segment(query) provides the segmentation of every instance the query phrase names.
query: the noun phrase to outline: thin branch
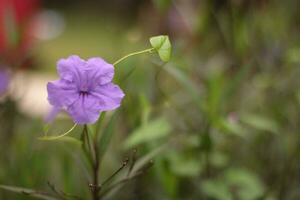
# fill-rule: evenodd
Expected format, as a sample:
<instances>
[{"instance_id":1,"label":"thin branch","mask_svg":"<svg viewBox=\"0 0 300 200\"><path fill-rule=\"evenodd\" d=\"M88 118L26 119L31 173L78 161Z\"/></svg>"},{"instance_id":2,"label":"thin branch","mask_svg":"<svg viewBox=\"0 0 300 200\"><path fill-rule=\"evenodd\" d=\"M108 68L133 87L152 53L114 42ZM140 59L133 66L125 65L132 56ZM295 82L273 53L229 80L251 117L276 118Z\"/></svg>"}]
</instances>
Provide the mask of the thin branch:
<instances>
[{"instance_id":1,"label":"thin branch","mask_svg":"<svg viewBox=\"0 0 300 200\"><path fill-rule=\"evenodd\" d=\"M127 176L114 183L108 187L108 188L103 191L100 197L104 197L106 195L112 190L116 188L116 187L124 184L142 175L147 171L148 171L149 168L153 166L153 162L151 159L148 164L147 164L136 172L136 173L130 176Z\"/></svg>"},{"instance_id":2,"label":"thin branch","mask_svg":"<svg viewBox=\"0 0 300 200\"><path fill-rule=\"evenodd\" d=\"M136 162L136 159L137 149L134 149L131 156L131 160L130 163L131 161L130 165L127 175L128 176L129 176Z\"/></svg>"},{"instance_id":3,"label":"thin branch","mask_svg":"<svg viewBox=\"0 0 300 200\"><path fill-rule=\"evenodd\" d=\"M100 187L104 186L105 185L111 181L122 169L124 169L125 166L127 166L129 159L130 158L126 158L123 162L121 167L116 171L102 183Z\"/></svg>"},{"instance_id":4,"label":"thin branch","mask_svg":"<svg viewBox=\"0 0 300 200\"><path fill-rule=\"evenodd\" d=\"M136 55L137 55L145 53L152 53L154 49L155 48L150 48L148 49L136 52L131 53L127 55L126 55L119 59L115 62L112 64L115 66L121 62L122 61L129 57Z\"/></svg>"}]
</instances>

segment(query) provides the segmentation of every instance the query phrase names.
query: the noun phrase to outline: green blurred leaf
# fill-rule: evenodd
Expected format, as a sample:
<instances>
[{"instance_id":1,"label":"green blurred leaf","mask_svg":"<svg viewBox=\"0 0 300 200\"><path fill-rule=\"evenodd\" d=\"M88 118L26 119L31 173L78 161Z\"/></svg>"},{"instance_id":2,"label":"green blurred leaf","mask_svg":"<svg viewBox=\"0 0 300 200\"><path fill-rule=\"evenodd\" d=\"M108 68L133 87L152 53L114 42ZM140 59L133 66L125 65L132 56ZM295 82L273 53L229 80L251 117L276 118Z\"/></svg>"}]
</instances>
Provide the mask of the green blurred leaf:
<instances>
[{"instance_id":1,"label":"green blurred leaf","mask_svg":"<svg viewBox=\"0 0 300 200\"><path fill-rule=\"evenodd\" d=\"M14 186L0 185L0 188L5 190L21 194L27 196L33 197L45 200L58 200L58 198L55 198L46 193L39 191L34 190L25 188L17 187Z\"/></svg>"},{"instance_id":2,"label":"green blurred leaf","mask_svg":"<svg viewBox=\"0 0 300 200\"><path fill-rule=\"evenodd\" d=\"M263 116L255 114L246 114L241 117L241 121L259 130L272 132L273 133L278 133L279 128L277 124L273 119Z\"/></svg>"},{"instance_id":3,"label":"green blurred leaf","mask_svg":"<svg viewBox=\"0 0 300 200\"><path fill-rule=\"evenodd\" d=\"M159 56L160 57L162 61L167 62L170 60L171 54L171 44L168 36L166 35L163 35L159 36L151 37L150 40L151 46L158 52Z\"/></svg>"},{"instance_id":4,"label":"green blurred leaf","mask_svg":"<svg viewBox=\"0 0 300 200\"><path fill-rule=\"evenodd\" d=\"M296 97L298 104L300 104L300 90L296 92Z\"/></svg>"},{"instance_id":5,"label":"green blurred leaf","mask_svg":"<svg viewBox=\"0 0 300 200\"><path fill-rule=\"evenodd\" d=\"M48 132L50 128L50 124L45 124L43 127L43 131L44 133L48 133Z\"/></svg>"},{"instance_id":6,"label":"green blurred leaf","mask_svg":"<svg viewBox=\"0 0 300 200\"><path fill-rule=\"evenodd\" d=\"M143 125L132 133L126 140L124 144L125 148L131 148L142 143L148 142L157 139L164 137L168 135L171 129L171 128L168 122L165 118L159 118L154 120L147 123L148 124Z\"/></svg>"},{"instance_id":7,"label":"green blurred leaf","mask_svg":"<svg viewBox=\"0 0 300 200\"><path fill-rule=\"evenodd\" d=\"M217 151L213 151L215 152L211 153L210 158L211 164L215 167L224 167L228 164L229 160L228 156L225 154Z\"/></svg>"},{"instance_id":8,"label":"green blurred leaf","mask_svg":"<svg viewBox=\"0 0 300 200\"><path fill-rule=\"evenodd\" d=\"M206 106L205 106L211 121L214 122L215 122L218 120L218 116L220 112L221 106L221 104L223 101L222 97L223 93L224 82L224 78L223 74L218 71L219 72L216 72L212 73L206 83L207 87L207 97Z\"/></svg>"},{"instance_id":9,"label":"green blurred leaf","mask_svg":"<svg viewBox=\"0 0 300 200\"><path fill-rule=\"evenodd\" d=\"M155 163L154 166L155 172L164 190L167 193L168 197L167 199L177 199L178 192L179 192L178 188L179 184L179 179L171 172L168 163L162 158L160 157L155 159Z\"/></svg>"},{"instance_id":10,"label":"green blurred leaf","mask_svg":"<svg viewBox=\"0 0 300 200\"><path fill-rule=\"evenodd\" d=\"M81 146L82 142L79 140L73 137L67 136L65 136L56 141L66 142L71 143L78 146Z\"/></svg>"},{"instance_id":11,"label":"green blurred leaf","mask_svg":"<svg viewBox=\"0 0 300 200\"><path fill-rule=\"evenodd\" d=\"M190 79L185 73L177 68L167 65L163 67L165 68L164 69L178 81L191 96L193 100L199 108L200 110L202 107L201 100L201 96L197 87Z\"/></svg>"},{"instance_id":12,"label":"green blurred leaf","mask_svg":"<svg viewBox=\"0 0 300 200\"><path fill-rule=\"evenodd\" d=\"M201 161L195 157L187 157L187 155L185 155L173 154L170 158L169 156L170 163L171 161L170 167L173 173L179 176L186 177L193 177L199 175L199 174L203 167Z\"/></svg>"},{"instance_id":13,"label":"green blurred leaf","mask_svg":"<svg viewBox=\"0 0 300 200\"><path fill-rule=\"evenodd\" d=\"M149 119L151 111L151 106L149 101L145 95L143 94L142 93L139 97L141 105L142 120L142 124L146 124Z\"/></svg>"},{"instance_id":14,"label":"green blurred leaf","mask_svg":"<svg viewBox=\"0 0 300 200\"><path fill-rule=\"evenodd\" d=\"M248 200L256 199L263 195L264 189L262 182L258 179L257 175L247 170L241 169L235 169L231 169L226 171L225 176L225 178L228 183L230 188L236 188L237 196L238 194L239 199Z\"/></svg>"},{"instance_id":15,"label":"green blurred leaf","mask_svg":"<svg viewBox=\"0 0 300 200\"><path fill-rule=\"evenodd\" d=\"M166 11L170 6L172 2L171 0L153 0L155 6L161 11Z\"/></svg>"},{"instance_id":16,"label":"green blurred leaf","mask_svg":"<svg viewBox=\"0 0 300 200\"><path fill-rule=\"evenodd\" d=\"M202 185L201 184L202 189L208 196L218 200L232 200L231 195L226 185L223 181L215 180L207 180L209 181L204 181Z\"/></svg>"},{"instance_id":17,"label":"green blurred leaf","mask_svg":"<svg viewBox=\"0 0 300 200\"><path fill-rule=\"evenodd\" d=\"M245 136L245 129L243 127L240 123L241 122L235 121L231 121L227 119L223 118L225 119L222 119L218 121L218 125L222 131L226 132L226 133L235 135L240 136Z\"/></svg>"},{"instance_id":18,"label":"green blurred leaf","mask_svg":"<svg viewBox=\"0 0 300 200\"><path fill-rule=\"evenodd\" d=\"M291 63L296 63L300 62L300 49L298 48L292 48L288 50L287 49L286 57L287 61Z\"/></svg>"},{"instance_id":19,"label":"green blurred leaf","mask_svg":"<svg viewBox=\"0 0 300 200\"><path fill-rule=\"evenodd\" d=\"M233 199L234 196L238 199L248 200L257 199L263 195L264 191L264 186L260 180L259 180L257 175L247 170L239 168L230 168L224 172L224 175L220 177L206 181L202 184L202 188L205 193L210 197L222 200Z\"/></svg>"},{"instance_id":20,"label":"green blurred leaf","mask_svg":"<svg viewBox=\"0 0 300 200\"><path fill-rule=\"evenodd\" d=\"M101 138L100 136L99 149L99 157L100 163L103 158L106 152L112 137L114 132L114 127L115 121L117 117L117 112L116 112L111 116L110 120L105 128L102 133Z\"/></svg>"}]
</instances>

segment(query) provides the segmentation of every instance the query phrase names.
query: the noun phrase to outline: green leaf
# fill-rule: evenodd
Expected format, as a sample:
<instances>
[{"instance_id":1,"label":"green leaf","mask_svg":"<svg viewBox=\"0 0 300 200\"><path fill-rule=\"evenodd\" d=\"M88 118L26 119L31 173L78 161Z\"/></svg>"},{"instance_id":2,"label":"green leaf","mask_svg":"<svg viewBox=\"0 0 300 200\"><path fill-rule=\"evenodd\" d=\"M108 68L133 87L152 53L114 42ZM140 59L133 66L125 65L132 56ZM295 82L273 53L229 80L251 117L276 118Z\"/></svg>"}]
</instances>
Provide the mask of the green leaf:
<instances>
[{"instance_id":1,"label":"green leaf","mask_svg":"<svg viewBox=\"0 0 300 200\"><path fill-rule=\"evenodd\" d=\"M25 188L17 187L14 186L0 185L0 188L5 190L21 194L28 196L37 198L45 200L57 200L59 199L55 198L48 194L44 192L34 190Z\"/></svg>"},{"instance_id":2,"label":"green leaf","mask_svg":"<svg viewBox=\"0 0 300 200\"><path fill-rule=\"evenodd\" d=\"M171 129L171 128L168 122L165 118L160 118L155 120L154 120L147 123L148 124L143 125L132 133L126 140L124 144L125 148L131 148L142 143L148 142L157 139L164 137L168 135Z\"/></svg>"},{"instance_id":3,"label":"green leaf","mask_svg":"<svg viewBox=\"0 0 300 200\"><path fill-rule=\"evenodd\" d=\"M231 195L226 185L223 181L215 180L208 180L210 181L205 181L202 185L202 189L208 196L218 200L232 200Z\"/></svg>"},{"instance_id":4,"label":"green leaf","mask_svg":"<svg viewBox=\"0 0 300 200\"><path fill-rule=\"evenodd\" d=\"M159 56L160 57L162 61L167 62L170 60L171 54L171 44L168 36L166 35L162 35L158 36L152 37L150 39L151 46L158 52Z\"/></svg>"},{"instance_id":5,"label":"green leaf","mask_svg":"<svg viewBox=\"0 0 300 200\"><path fill-rule=\"evenodd\" d=\"M170 156L169 155L170 164L171 162L170 167L173 173L179 176L186 177L193 177L199 175L201 171L203 168L203 163L198 159L191 157L186 156L188 155L181 155L177 153L175 155L175 153Z\"/></svg>"},{"instance_id":6,"label":"green leaf","mask_svg":"<svg viewBox=\"0 0 300 200\"><path fill-rule=\"evenodd\" d=\"M76 138L68 136L65 136L61 138L57 141L65 142L73 144L77 146L81 146L82 142Z\"/></svg>"},{"instance_id":7,"label":"green leaf","mask_svg":"<svg viewBox=\"0 0 300 200\"><path fill-rule=\"evenodd\" d=\"M177 68L176 68L168 65L164 66L165 71L167 72L177 80L190 95L195 103L199 108L201 111L202 109L201 96L199 90L196 85L196 84L192 82L190 78L182 71Z\"/></svg>"},{"instance_id":8,"label":"green leaf","mask_svg":"<svg viewBox=\"0 0 300 200\"><path fill-rule=\"evenodd\" d=\"M224 167L228 164L229 160L228 155L217 151L214 152L210 154L210 159L212 166L222 168L220 167Z\"/></svg>"},{"instance_id":9,"label":"green leaf","mask_svg":"<svg viewBox=\"0 0 300 200\"><path fill-rule=\"evenodd\" d=\"M231 121L226 118L223 118L219 120L218 123L219 128L226 133L235 135L243 137L246 133L243 127L240 123L239 121Z\"/></svg>"},{"instance_id":10,"label":"green leaf","mask_svg":"<svg viewBox=\"0 0 300 200\"><path fill-rule=\"evenodd\" d=\"M227 170L226 170L222 176L206 181L202 185L203 190L209 197L213 197L215 199L225 200L229 199L233 199L233 195L236 196L236 199L250 200L254 199L258 199L264 194L265 188L263 184L258 177L258 176L250 171L240 168L232 168Z\"/></svg>"},{"instance_id":11,"label":"green leaf","mask_svg":"<svg viewBox=\"0 0 300 200\"><path fill-rule=\"evenodd\" d=\"M159 11L163 12L167 11L170 6L172 5L172 1L170 0L153 0L154 5L158 8Z\"/></svg>"},{"instance_id":12,"label":"green leaf","mask_svg":"<svg viewBox=\"0 0 300 200\"><path fill-rule=\"evenodd\" d=\"M263 116L255 114L246 114L248 115L244 115L241 117L241 121L256 129L264 131L268 131L272 133L278 133L279 128L277 123L273 119Z\"/></svg>"},{"instance_id":13,"label":"green leaf","mask_svg":"<svg viewBox=\"0 0 300 200\"><path fill-rule=\"evenodd\" d=\"M164 191L166 191L167 195L167 199L178 199L179 185L179 181L178 177L174 176L174 175L169 169L168 165L164 162L163 158L156 158L154 167L156 175L158 178L162 186Z\"/></svg>"},{"instance_id":14,"label":"green leaf","mask_svg":"<svg viewBox=\"0 0 300 200\"><path fill-rule=\"evenodd\" d=\"M300 90L296 92L296 97L298 104L300 104Z\"/></svg>"},{"instance_id":15,"label":"green leaf","mask_svg":"<svg viewBox=\"0 0 300 200\"><path fill-rule=\"evenodd\" d=\"M240 199L248 200L257 199L264 194L264 186L257 176L257 175L247 170L237 168L233 169L234 168L231 169L226 171L225 176L226 181L231 188L238 188L237 193Z\"/></svg>"},{"instance_id":16,"label":"green leaf","mask_svg":"<svg viewBox=\"0 0 300 200\"><path fill-rule=\"evenodd\" d=\"M105 154L110 142L114 132L114 127L115 121L117 117L117 113L118 112L114 113L107 125L102 133L101 138L100 136L99 151L99 157L100 163L103 158Z\"/></svg>"}]
</instances>

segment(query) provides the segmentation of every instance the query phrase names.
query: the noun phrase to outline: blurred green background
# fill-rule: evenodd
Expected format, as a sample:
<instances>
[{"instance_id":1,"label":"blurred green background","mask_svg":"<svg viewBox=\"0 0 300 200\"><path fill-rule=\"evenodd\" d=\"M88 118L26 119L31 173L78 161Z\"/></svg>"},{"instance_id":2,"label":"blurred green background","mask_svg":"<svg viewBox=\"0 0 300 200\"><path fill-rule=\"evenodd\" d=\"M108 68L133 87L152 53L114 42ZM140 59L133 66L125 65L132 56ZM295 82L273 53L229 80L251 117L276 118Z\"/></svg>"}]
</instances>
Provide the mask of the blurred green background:
<instances>
[{"instance_id":1,"label":"blurred green background","mask_svg":"<svg viewBox=\"0 0 300 200\"><path fill-rule=\"evenodd\" d=\"M108 1L44 0L38 6L38 28L34 29L34 40L25 52L30 61L25 63L26 67L16 70L15 63L2 58L4 64L14 69L14 91L2 98L0 106L0 149L0 183L4 184L49 191L47 180L65 192L89 198L89 189L79 146L69 141L38 141L38 137L43 135L44 117L47 113L46 82L58 78L56 71L56 60L76 53L84 58L99 56L112 63L122 56L135 51L150 48L149 37L162 34L169 35L173 48L172 57L170 63L162 63L156 54L133 57L116 67L115 81L125 91L126 96L114 122L112 139L100 169L100 182L119 168L123 159L136 147L139 158L154 159L154 165L148 172L126 184L106 199L140 200L187 199L245 200L282 199L295 200L300 199L300 70L300 16L298 0L151 0L112 0ZM72 120L63 113L51 126L50 132L56 134L64 131L72 126ZM27 196L0 190L0 199L32 199ZM79 138L82 127L78 127L70 136ZM35 109L36 99L41 99L41 108Z\"/></svg>"}]
</instances>

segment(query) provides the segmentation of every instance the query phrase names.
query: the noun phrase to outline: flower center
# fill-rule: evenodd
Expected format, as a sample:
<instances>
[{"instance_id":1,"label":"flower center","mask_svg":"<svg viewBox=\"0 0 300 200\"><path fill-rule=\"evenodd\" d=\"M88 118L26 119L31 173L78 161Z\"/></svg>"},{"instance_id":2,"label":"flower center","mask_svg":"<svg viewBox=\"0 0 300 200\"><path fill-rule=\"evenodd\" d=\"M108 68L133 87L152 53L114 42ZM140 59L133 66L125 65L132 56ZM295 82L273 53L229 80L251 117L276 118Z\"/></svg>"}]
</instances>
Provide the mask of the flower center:
<instances>
[{"instance_id":1,"label":"flower center","mask_svg":"<svg viewBox=\"0 0 300 200\"><path fill-rule=\"evenodd\" d=\"M82 86L80 89L79 93L81 93L79 94L85 96L89 94L89 90L87 86Z\"/></svg>"},{"instance_id":2,"label":"flower center","mask_svg":"<svg viewBox=\"0 0 300 200\"><path fill-rule=\"evenodd\" d=\"M80 91L79 94L83 96L86 96L90 93L87 91Z\"/></svg>"}]
</instances>

